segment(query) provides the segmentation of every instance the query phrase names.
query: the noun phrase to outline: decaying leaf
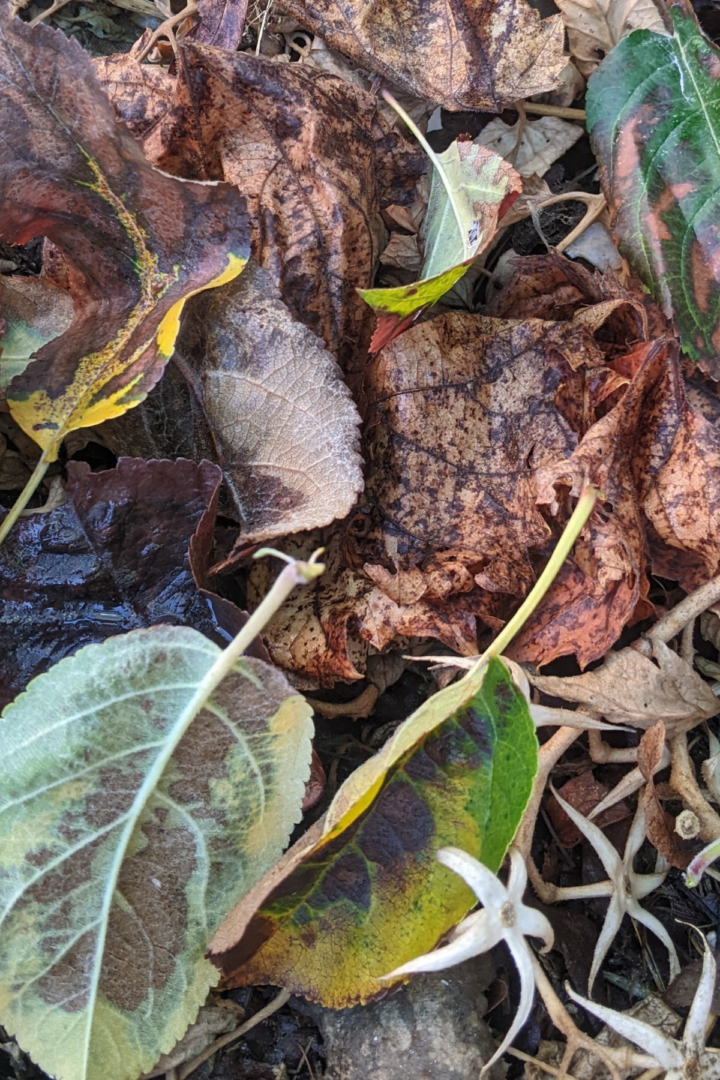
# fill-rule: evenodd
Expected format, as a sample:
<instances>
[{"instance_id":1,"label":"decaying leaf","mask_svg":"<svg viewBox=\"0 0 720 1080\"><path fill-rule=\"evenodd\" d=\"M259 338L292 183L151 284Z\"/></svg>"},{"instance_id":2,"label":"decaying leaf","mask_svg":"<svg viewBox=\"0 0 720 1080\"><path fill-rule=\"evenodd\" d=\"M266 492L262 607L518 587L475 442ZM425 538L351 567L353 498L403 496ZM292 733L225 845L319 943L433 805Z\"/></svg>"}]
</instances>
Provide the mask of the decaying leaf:
<instances>
[{"instance_id":1,"label":"decaying leaf","mask_svg":"<svg viewBox=\"0 0 720 1080\"><path fill-rule=\"evenodd\" d=\"M720 103L720 53L699 31L694 15L677 2L670 7L675 36L640 29L618 44L589 82L587 101L588 125L621 250L668 315L674 317L683 349L694 359L702 359L714 367L720 340L717 315L720 304L720 251L717 235L716 195L720 178L720 155L716 114Z\"/></svg>"},{"instance_id":2,"label":"decaying leaf","mask_svg":"<svg viewBox=\"0 0 720 1080\"><path fill-rule=\"evenodd\" d=\"M299 815L310 762L310 709L279 673L260 660L243 660L210 696L203 683L222 651L196 631L181 627L154 627L88 646L34 681L2 715L3 775L0 815L3 854L0 863L0 1020L38 1064L62 1080L128 1080L151 1068L175 1043L195 1017L217 975L203 957L208 939L229 909L278 858Z\"/></svg>"},{"instance_id":3,"label":"decaying leaf","mask_svg":"<svg viewBox=\"0 0 720 1080\"><path fill-rule=\"evenodd\" d=\"M655 788L654 774L661 762L665 745L666 730L664 722L661 718L655 725L645 731L638 748L638 767L645 781L645 786L641 796L645 815L647 837L661 855L672 866L682 869L687 867L691 859L691 852L681 848L673 827L673 821L663 810Z\"/></svg>"},{"instance_id":4,"label":"decaying leaf","mask_svg":"<svg viewBox=\"0 0 720 1080\"><path fill-rule=\"evenodd\" d=\"M200 43L232 51L239 47L243 35L248 4L248 0L198 0L198 12L200 19L198 26L190 31L191 38Z\"/></svg>"},{"instance_id":5,"label":"decaying leaf","mask_svg":"<svg viewBox=\"0 0 720 1080\"><path fill-rule=\"evenodd\" d=\"M499 118L492 120L474 141L492 150L508 160L522 177L542 177L556 160L560 157L583 136L583 128L551 115L534 121L518 121L510 127Z\"/></svg>"},{"instance_id":6,"label":"decaying leaf","mask_svg":"<svg viewBox=\"0 0 720 1080\"><path fill-rule=\"evenodd\" d=\"M42 278L16 276L10 277L0 276L0 313L4 324L0 338L0 399L4 396L3 392L15 376L22 374L28 365L33 354L43 345L64 333L71 324L73 316L73 303L68 293Z\"/></svg>"},{"instance_id":7,"label":"decaying leaf","mask_svg":"<svg viewBox=\"0 0 720 1080\"><path fill-rule=\"evenodd\" d=\"M120 414L142 400L158 379L173 350L182 308L189 295L237 276L247 259L247 224L239 194L228 187L182 183L153 169L132 137L118 124L93 72L89 58L75 41L43 25L31 28L4 9L0 15L0 70L4 82L0 110L4 150L0 167L0 212L2 236L15 245L44 234L59 248L67 261L75 311L70 329L41 348L35 361L13 380L6 392L13 418L42 448L46 461L53 461L62 438L70 431Z\"/></svg>"},{"instance_id":8,"label":"decaying leaf","mask_svg":"<svg viewBox=\"0 0 720 1080\"><path fill-rule=\"evenodd\" d=\"M421 238L424 244L424 258L420 280L414 284L395 288L377 288L361 290L360 294L377 314L377 328L370 344L371 351L378 352L411 323L419 312L435 303L463 276L474 259L491 242L499 221L522 191L522 181L513 168L499 155L472 142L456 140L441 154L435 156L429 201L421 231Z\"/></svg>"},{"instance_id":9,"label":"decaying leaf","mask_svg":"<svg viewBox=\"0 0 720 1080\"><path fill-rule=\"evenodd\" d=\"M524 0L492 0L481 5L471 0L462 0L449 6L442 0L382 0L374 5L361 0L284 0L283 6L331 46L415 97L428 99L449 109L488 109L494 112L532 95L554 89L567 60L563 54L563 27L559 16L543 20Z\"/></svg>"},{"instance_id":10,"label":"decaying leaf","mask_svg":"<svg viewBox=\"0 0 720 1080\"><path fill-rule=\"evenodd\" d=\"M588 770L570 779L558 790L558 794L570 805L586 818L611 790L595 778L592 771ZM556 799L548 797L545 809L552 823L559 842L563 847L570 849L582 841L582 834ZM619 801L597 816L595 823L602 829L615 822L623 820L631 813L624 802Z\"/></svg>"},{"instance_id":11,"label":"decaying leaf","mask_svg":"<svg viewBox=\"0 0 720 1080\"><path fill-rule=\"evenodd\" d=\"M348 778L327 813L233 911L214 938L209 956L223 970L226 986L272 982L336 1008L368 1000L387 986L378 977L429 948L475 904L475 898L460 879L455 880L434 858L434 852L452 839L495 871L500 865L529 797L537 760L536 735L525 701L500 661L491 661L480 689L468 699L468 689L458 683L435 695L401 726L383 750Z\"/></svg>"},{"instance_id":12,"label":"decaying leaf","mask_svg":"<svg viewBox=\"0 0 720 1080\"><path fill-rule=\"evenodd\" d=\"M269 273L292 313L322 339L344 368L358 363L366 348L372 318L355 289L369 286L384 236L379 206L412 202L416 180L425 166L423 155L379 119L376 97L330 74L298 64L277 64L256 56L183 43L178 75L166 97L165 116L150 122L142 143L145 153L158 167L175 175L206 180L225 180L237 186L246 199L252 225L252 254ZM133 102L120 94L114 98L122 116L133 113Z\"/></svg>"},{"instance_id":13,"label":"decaying leaf","mask_svg":"<svg viewBox=\"0 0 720 1080\"><path fill-rule=\"evenodd\" d=\"M718 701L707 683L678 655L661 642L653 641L654 661L631 647L610 654L600 667L578 676L567 677L529 675L531 682L542 692L595 710L609 722L628 723L645 730L662 721L670 737L717 714Z\"/></svg>"},{"instance_id":14,"label":"decaying leaf","mask_svg":"<svg viewBox=\"0 0 720 1080\"><path fill-rule=\"evenodd\" d=\"M620 41L634 30L642 28L662 34L666 32L660 12L653 0L558 0L557 5L561 12L568 35L570 51L580 71L586 76L591 74L602 60Z\"/></svg>"},{"instance_id":15,"label":"decaying leaf","mask_svg":"<svg viewBox=\"0 0 720 1080\"><path fill-rule=\"evenodd\" d=\"M51 512L32 515L19 521L0 551L0 701L4 704L25 688L29 680L83 646L137 628L164 622L187 625L211 635L213 630L212 610L198 589L190 565L189 546L194 535L195 569L201 574L211 559L212 533L221 474L216 465L186 461L146 461L122 458L115 469L92 474L86 464L68 463L67 502Z\"/></svg>"},{"instance_id":16,"label":"decaying leaf","mask_svg":"<svg viewBox=\"0 0 720 1080\"><path fill-rule=\"evenodd\" d=\"M180 339L178 353L184 359L213 438L217 454L240 517L239 548L287 534L323 526L348 514L363 484L359 451L359 417L334 358L311 332L292 318L267 272L253 263L236 282L210 296L197 298Z\"/></svg>"}]
</instances>

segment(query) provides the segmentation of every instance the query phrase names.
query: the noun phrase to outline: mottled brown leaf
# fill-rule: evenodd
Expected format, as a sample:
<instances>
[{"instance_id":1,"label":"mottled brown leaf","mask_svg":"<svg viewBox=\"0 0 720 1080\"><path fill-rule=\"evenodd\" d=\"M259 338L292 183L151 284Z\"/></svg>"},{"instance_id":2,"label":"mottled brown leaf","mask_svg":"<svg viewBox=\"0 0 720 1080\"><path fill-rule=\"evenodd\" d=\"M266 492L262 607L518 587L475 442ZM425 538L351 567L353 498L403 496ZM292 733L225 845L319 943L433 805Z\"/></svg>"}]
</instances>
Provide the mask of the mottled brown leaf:
<instances>
[{"instance_id":1,"label":"mottled brown leaf","mask_svg":"<svg viewBox=\"0 0 720 1080\"><path fill-rule=\"evenodd\" d=\"M198 0L198 12L200 19L198 26L192 29L189 36L199 43L229 50L237 50L243 35L248 4L248 0Z\"/></svg>"},{"instance_id":2,"label":"mottled brown leaf","mask_svg":"<svg viewBox=\"0 0 720 1080\"><path fill-rule=\"evenodd\" d=\"M596 779L592 771L588 770L567 781L558 791L561 797L584 816L588 817L593 809L603 800L610 790L607 786ZM545 808L552 823L561 846L570 849L582 841L582 835L560 804L553 798L548 798ZM595 823L601 828L625 819L630 813L626 803L621 800L596 817Z\"/></svg>"},{"instance_id":3,"label":"mottled brown leaf","mask_svg":"<svg viewBox=\"0 0 720 1080\"><path fill-rule=\"evenodd\" d=\"M488 109L496 113L508 104L557 87L567 59L563 55L563 27L559 15L544 20L523 0L384 0L369 5L365 0L285 0L284 7L325 41L369 71L377 73L415 97L426 98L449 109Z\"/></svg>"},{"instance_id":4,"label":"mottled brown leaf","mask_svg":"<svg viewBox=\"0 0 720 1080\"><path fill-rule=\"evenodd\" d=\"M673 819L663 811L655 788L654 773L660 764L665 744L666 730L663 721L659 720L655 725L644 733L638 748L638 767L645 781L645 787L642 793L642 798L646 821L646 833L649 840L670 865L685 870L691 859L691 852L682 850L678 842L673 826Z\"/></svg>"}]
</instances>

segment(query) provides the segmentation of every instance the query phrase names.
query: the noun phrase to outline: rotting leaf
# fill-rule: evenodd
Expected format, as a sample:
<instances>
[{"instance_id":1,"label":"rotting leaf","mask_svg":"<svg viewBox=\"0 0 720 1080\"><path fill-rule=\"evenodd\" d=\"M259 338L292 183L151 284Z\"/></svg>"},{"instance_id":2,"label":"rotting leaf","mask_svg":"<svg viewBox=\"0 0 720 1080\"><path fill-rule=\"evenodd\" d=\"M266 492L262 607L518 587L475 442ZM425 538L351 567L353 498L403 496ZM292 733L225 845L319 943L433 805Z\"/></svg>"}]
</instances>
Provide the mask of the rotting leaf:
<instances>
[{"instance_id":1,"label":"rotting leaf","mask_svg":"<svg viewBox=\"0 0 720 1080\"><path fill-rule=\"evenodd\" d=\"M94 75L90 59L75 41L44 25L33 27L9 15L5 4L0 15L0 69L3 79L0 116L4 145L0 175L0 213L2 237L15 245L44 234L60 249L67 263L75 314L69 330L40 349L36 359L6 389L10 411L20 427L40 445L46 462L53 461L65 434L118 415L140 402L158 380L174 347L183 305L189 295L233 278L242 270L248 254L248 229L242 201L232 188L179 182L153 168L115 116Z\"/></svg>"},{"instance_id":2,"label":"rotting leaf","mask_svg":"<svg viewBox=\"0 0 720 1080\"><path fill-rule=\"evenodd\" d=\"M567 58L563 55L564 31L559 15L544 20L523 0L489 0L481 5L474 0L461 0L449 6L444 0L384 0L370 5L364 0L284 0L284 8L333 48L417 98L428 99L451 110L484 109L499 113L504 106L557 87Z\"/></svg>"},{"instance_id":3,"label":"rotting leaf","mask_svg":"<svg viewBox=\"0 0 720 1080\"><path fill-rule=\"evenodd\" d=\"M661 34L666 32L662 17L653 0L557 0L567 32L570 52L579 70L586 76L591 74L602 60L620 41L634 30L643 28Z\"/></svg>"},{"instance_id":4,"label":"rotting leaf","mask_svg":"<svg viewBox=\"0 0 720 1080\"><path fill-rule=\"evenodd\" d=\"M0 1020L41 1066L62 1080L133 1080L173 1047L195 1016L217 974L202 956L208 939L229 909L278 858L300 813L311 753L310 709L276 670L259 660L242 659L218 685L221 650L191 628L163 626L119 636L102 645L90 645L35 680L2 716L3 772L0 799L0 829L3 853L0 865Z\"/></svg>"},{"instance_id":5,"label":"rotting leaf","mask_svg":"<svg viewBox=\"0 0 720 1080\"><path fill-rule=\"evenodd\" d=\"M344 783L327 813L231 913L214 939L209 956L224 972L226 986L273 982L338 1009L374 997L387 986L378 977L428 949L476 903L473 893L435 861L434 852L451 840L497 871L525 808L537 763L537 741L527 705L501 661L492 660L481 687L468 701L466 689L459 683L434 696L401 726L385 748Z\"/></svg>"},{"instance_id":6,"label":"rotting leaf","mask_svg":"<svg viewBox=\"0 0 720 1080\"><path fill-rule=\"evenodd\" d=\"M199 0L197 5L200 18L199 25L190 31L190 38L200 43L232 51L239 47L243 35L248 4L248 0Z\"/></svg>"},{"instance_id":7,"label":"rotting leaf","mask_svg":"<svg viewBox=\"0 0 720 1080\"><path fill-rule=\"evenodd\" d=\"M0 337L0 401L4 396L4 391L15 376L22 374L30 362L33 353L46 343L61 335L70 326L73 316L73 305L69 293L40 277L0 276L0 313L4 325Z\"/></svg>"},{"instance_id":8,"label":"rotting leaf","mask_svg":"<svg viewBox=\"0 0 720 1080\"><path fill-rule=\"evenodd\" d=\"M194 570L200 578L212 559L212 536L221 472L214 464L188 461L146 461L124 458L112 469L93 474L85 463L68 463L67 502L53 511L22 518L0 551L0 700L4 704L25 688L29 680L81 647L127 631L163 622L188 625L211 636L214 628L212 603L200 592L194 578L189 549L192 540Z\"/></svg>"},{"instance_id":9,"label":"rotting leaf","mask_svg":"<svg viewBox=\"0 0 720 1080\"><path fill-rule=\"evenodd\" d=\"M419 312L437 302L465 273L472 262L491 241L501 218L522 191L522 179L500 155L472 142L456 140L441 154L433 156L433 169L429 201L421 232L424 248L424 258L420 280L414 284L393 288L362 289L359 293L377 314L377 327L370 346L372 352L378 352L411 323Z\"/></svg>"},{"instance_id":10,"label":"rotting leaf","mask_svg":"<svg viewBox=\"0 0 720 1080\"><path fill-rule=\"evenodd\" d=\"M720 183L720 127L716 116L720 103L720 53L700 32L695 17L677 2L670 7L674 28L673 36L638 29L613 50L589 82L587 101L588 125L621 251L670 317L674 317L683 349L695 360L703 360L715 371L720 340L720 247L717 234L717 194Z\"/></svg>"},{"instance_id":11,"label":"rotting leaf","mask_svg":"<svg viewBox=\"0 0 720 1080\"><path fill-rule=\"evenodd\" d=\"M534 121L520 120L512 126L505 124L499 117L491 121L474 141L492 150L508 160L522 177L543 176L555 161L559 158L583 136L583 128L551 115Z\"/></svg>"},{"instance_id":12,"label":"rotting leaf","mask_svg":"<svg viewBox=\"0 0 720 1080\"><path fill-rule=\"evenodd\" d=\"M324 526L349 512L363 486L358 431L360 419L335 359L311 332L292 318L267 272L253 263L239 279L224 289L195 299L177 348L182 359L212 433L217 454L240 517L241 533L236 545L238 550L271 538Z\"/></svg>"},{"instance_id":13,"label":"rotting leaf","mask_svg":"<svg viewBox=\"0 0 720 1080\"><path fill-rule=\"evenodd\" d=\"M668 819L660 803L654 783L654 774L660 764L664 750L666 733L663 721L659 720L654 726L646 730L639 744L637 764L645 782L645 787L642 794L643 808L645 813L647 837L661 855L670 865L680 869L686 869L691 859L691 852L681 850L673 829L672 818Z\"/></svg>"}]
</instances>

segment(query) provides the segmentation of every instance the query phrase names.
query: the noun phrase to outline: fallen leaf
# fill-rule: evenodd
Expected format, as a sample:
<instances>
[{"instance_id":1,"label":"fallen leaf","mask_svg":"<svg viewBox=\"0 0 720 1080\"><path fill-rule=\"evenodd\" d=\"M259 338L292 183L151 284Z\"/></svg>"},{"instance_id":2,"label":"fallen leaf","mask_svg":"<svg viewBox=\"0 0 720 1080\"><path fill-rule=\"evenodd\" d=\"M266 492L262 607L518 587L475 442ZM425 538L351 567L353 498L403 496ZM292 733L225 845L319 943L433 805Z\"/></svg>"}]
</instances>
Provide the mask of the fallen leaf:
<instances>
[{"instance_id":1,"label":"fallen leaf","mask_svg":"<svg viewBox=\"0 0 720 1080\"><path fill-rule=\"evenodd\" d=\"M674 37L642 30L621 41L589 81L586 108L592 145L601 167L601 178L621 251L661 305L666 315L675 319L682 347L693 358L715 366L720 333L717 328L717 308L720 297L720 262L714 200L720 176L720 157L715 109L720 106L720 55L700 31L694 16L678 3L670 7L675 32Z\"/></svg>"},{"instance_id":2,"label":"fallen leaf","mask_svg":"<svg viewBox=\"0 0 720 1080\"><path fill-rule=\"evenodd\" d=\"M508 160L522 177L542 177L556 160L560 157L583 136L583 128L553 116L546 116L535 121L519 120L512 127L504 123L499 117L492 120L473 141L492 150Z\"/></svg>"},{"instance_id":3,"label":"fallen leaf","mask_svg":"<svg viewBox=\"0 0 720 1080\"><path fill-rule=\"evenodd\" d=\"M443 0L386 0L369 6L364 0L284 0L284 8L333 48L417 98L428 99L451 110L486 109L496 113L517 101L554 88L567 61L563 53L563 27L559 16L543 20L524 0L494 0L480 5L470 0L463 0L449 8Z\"/></svg>"},{"instance_id":4,"label":"fallen leaf","mask_svg":"<svg viewBox=\"0 0 720 1080\"><path fill-rule=\"evenodd\" d=\"M631 647L611 653L600 667L578 676L568 677L529 675L532 684L543 693L592 709L609 722L630 724L642 729L651 728L662 719L669 737L696 726L699 722L717 714L718 702L709 685L676 653L660 642L653 641L654 661Z\"/></svg>"},{"instance_id":5,"label":"fallen leaf","mask_svg":"<svg viewBox=\"0 0 720 1080\"><path fill-rule=\"evenodd\" d=\"M567 32L570 51L580 71L586 76L591 74L602 60L620 41L634 30L643 28L662 34L666 32L662 17L653 0L558 0L557 5L561 12Z\"/></svg>"},{"instance_id":6,"label":"fallen leaf","mask_svg":"<svg viewBox=\"0 0 720 1080\"><path fill-rule=\"evenodd\" d=\"M241 271L247 256L247 226L241 198L231 188L182 183L153 169L129 134L118 124L93 72L91 62L76 41L42 24L33 28L4 12L0 16L0 71L4 80L0 117L5 148L0 169L0 214L3 238L18 245L38 235L45 235L62 251L68 266L76 314L68 331L41 348L35 360L8 387L6 395L14 420L40 445L46 461L53 461L66 433L120 414L140 402L160 377L173 349L183 306L189 295L232 278Z\"/></svg>"},{"instance_id":7,"label":"fallen leaf","mask_svg":"<svg viewBox=\"0 0 720 1080\"><path fill-rule=\"evenodd\" d=\"M65 332L71 324L73 316L73 304L69 293L40 277L25 277L16 275L11 277L0 276L0 309L2 313L3 329L0 335L0 401L4 396L3 392L15 376L21 374L27 367L34 352L42 346Z\"/></svg>"},{"instance_id":8,"label":"fallen leaf","mask_svg":"<svg viewBox=\"0 0 720 1080\"><path fill-rule=\"evenodd\" d=\"M63 1080L124 1080L148 1070L181 1039L218 975L203 957L207 941L231 907L278 858L300 813L311 749L310 709L278 672L258 659L243 660L218 686L210 674L222 651L192 628L162 626L121 635L102 645L89 645L34 681L2 714L4 771L0 816L3 850L0 1018L38 1064Z\"/></svg>"},{"instance_id":9,"label":"fallen leaf","mask_svg":"<svg viewBox=\"0 0 720 1080\"><path fill-rule=\"evenodd\" d=\"M425 165L423 155L380 120L375 97L330 74L297 64L278 64L254 56L185 43L179 48L182 59L162 120L153 122L143 140L144 151L157 167L183 177L227 181L237 186L247 201L252 227L252 254L271 276L292 313L325 342L344 368L359 364L369 337L371 316L355 289L369 286L385 236L379 206L413 201L416 181ZM115 98L123 117L128 106L121 98Z\"/></svg>"},{"instance_id":10,"label":"fallen leaf","mask_svg":"<svg viewBox=\"0 0 720 1080\"><path fill-rule=\"evenodd\" d=\"M341 788L327 814L282 859L228 917L214 939L208 956L223 970L226 987L271 982L335 1008L370 1000L388 986L378 978L397 965L429 949L477 902L462 881L452 880L432 854L451 840L496 870L500 865L529 797L537 761L536 735L525 701L500 661L491 661L480 690L468 700L463 684L455 684L428 700L395 734L383 750L352 775Z\"/></svg>"},{"instance_id":11,"label":"fallen leaf","mask_svg":"<svg viewBox=\"0 0 720 1080\"><path fill-rule=\"evenodd\" d=\"M419 312L437 302L465 273L473 261L492 240L500 220L522 190L522 183L517 173L501 156L471 142L455 140L442 154L435 155L429 200L420 235L424 246L424 257L420 280L411 285L394 288L376 288L360 290L360 294L377 314L377 327L370 345L371 352L379 351L409 326Z\"/></svg>"},{"instance_id":12,"label":"fallen leaf","mask_svg":"<svg viewBox=\"0 0 720 1080\"><path fill-rule=\"evenodd\" d=\"M190 38L199 43L233 51L239 47L244 31L248 0L198 0L197 6L200 19L199 24L190 31Z\"/></svg>"},{"instance_id":13,"label":"fallen leaf","mask_svg":"<svg viewBox=\"0 0 720 1080\"><path fill-rule=\"evenodd\" d=\"M666 730L662 719L645 731L638 748L637 765L646 783L641 796L646 820L646 831L647 837L661 855L670 865L680 869L686 869L692 857L692 852L681 848L674 830L674 820L663 811L655 788L654 775L660 764L665 746Z\"/></svg>"},{"instance_id":14,"label":"fallen leaf","mask_svg":"<svg viewBox=\"0 0 720 1080\"><path fill-rule=\"evenodd\" d=\"M0 701L10 701L31 679L81 647L133 629L163 622L180 623L213 634L213 611L199 591L190 566L189 545L195 535L195 563L200 574L210 560L215 506L222 473L214 464L185 461L145 461L122 458L115 469L92 474L86 464L68 463L67 502L53 511L21 519L0 550Z\"/></svg>"},{"instance_id":15,"label":"fallen leaf","mask_svg":"<svg viewBox=\"0 0 720 1080\"><path fill-rule=\"evenodd\" d=\"M558 794L575 809L585 817L608 795L611 788L595 779L592 771L588 770L569 780L558 790ZM582 834L559 803L553 798L549 798L545 805L545 809L552 823L561 846L569 850L582 841ZM613 823L623 820L629 816L630 812L626 804L621 800L596 817L595 822L599 828L604 828Z\"/></svg>"}]
</instances>

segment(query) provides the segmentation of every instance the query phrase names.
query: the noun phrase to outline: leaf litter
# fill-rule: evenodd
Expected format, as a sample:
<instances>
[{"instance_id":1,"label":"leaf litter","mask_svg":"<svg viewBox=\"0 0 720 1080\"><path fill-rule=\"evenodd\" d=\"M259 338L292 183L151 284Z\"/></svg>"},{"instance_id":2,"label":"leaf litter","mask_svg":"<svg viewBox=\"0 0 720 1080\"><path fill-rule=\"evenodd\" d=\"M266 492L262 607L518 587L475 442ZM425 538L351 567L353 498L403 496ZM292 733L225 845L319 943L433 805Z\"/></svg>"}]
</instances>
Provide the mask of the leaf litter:
<instances>
[{"instance_id":1,"label":"leaf litter","mask_svg":"<svg viewBox=\"0 0 720 1080\"><path fill-rule=\"evenodd\" d=\"M137 0L132 12L33 2L0 16L0 110L5 118L0 174L0 515L0 685L3 739L0 1000L11 1072L19 1080L26 1053L52 1077L131 1080L162 1067L184 1077L210 1059L208 1077L344 1076L314 1035L301 1054L282 1033L309 1030L288 991L331 1009L373 1001L390 1022L410 973L451 963L495 938L511 940L504 896L553 949L544 957L524 938L491 962L510 975L502 1006L487 1013L514 1076L718 1076L720 1053L711 1023L718 911L718 639L712 628L720 598L720 410L717 405L715 110L720 70L708 8L656 4L563 0L545 17L520 0L454 5L397 0L284 0L283 9L205 0L177 12ZM683 1027L650 1005L679 971L667 1000L691 1011ZM442 1064L415 1061L417 1076L455 1069L451 1038ZM449 847L458 857L478 896L445 867ZM94 37L111 45L92 61L78 44ZM39 271L21 247L43 237ZM403 1063L390 1059L377 1073L393 1080ZM584 965L561 942L583 939ZM537 1023L524 1025L537 989Z\"/></svg>"}]
</instances>

